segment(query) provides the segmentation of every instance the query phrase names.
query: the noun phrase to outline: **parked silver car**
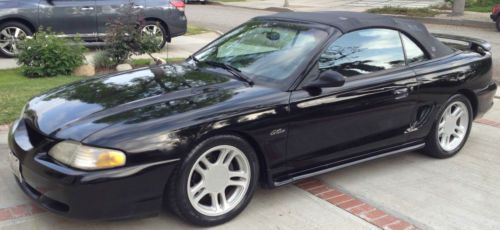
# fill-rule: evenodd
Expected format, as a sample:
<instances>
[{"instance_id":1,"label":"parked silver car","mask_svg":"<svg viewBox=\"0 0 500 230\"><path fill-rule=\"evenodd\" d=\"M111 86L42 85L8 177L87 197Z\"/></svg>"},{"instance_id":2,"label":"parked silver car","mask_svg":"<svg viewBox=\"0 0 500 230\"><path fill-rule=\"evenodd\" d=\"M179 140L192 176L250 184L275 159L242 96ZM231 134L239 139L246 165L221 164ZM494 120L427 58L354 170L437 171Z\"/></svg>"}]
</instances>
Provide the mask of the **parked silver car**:
<instances>
[{"instance_id":1,"label":"parked silver car","mask_svg":"<svg viewBox=\"0 0 500 230\"><path fill-rule=\"evenodd\" d=\"M121 12L132 3L135 10L145 19L145 23L142 29L145 32L153 33L162 38L161 47L173 37L185 34L187 29L187 23L184 11L185 3L181 0L65 0L0 0L0 54L7 57L14 57L18 51L17 46L17 41L21 40L31 35L41 26L45 28L50 28L55 32L60 32L69 37L79 35L85 42L102 42L106 29L106 23L114 19L118 18Z\"/></svg>"}]
</instances>

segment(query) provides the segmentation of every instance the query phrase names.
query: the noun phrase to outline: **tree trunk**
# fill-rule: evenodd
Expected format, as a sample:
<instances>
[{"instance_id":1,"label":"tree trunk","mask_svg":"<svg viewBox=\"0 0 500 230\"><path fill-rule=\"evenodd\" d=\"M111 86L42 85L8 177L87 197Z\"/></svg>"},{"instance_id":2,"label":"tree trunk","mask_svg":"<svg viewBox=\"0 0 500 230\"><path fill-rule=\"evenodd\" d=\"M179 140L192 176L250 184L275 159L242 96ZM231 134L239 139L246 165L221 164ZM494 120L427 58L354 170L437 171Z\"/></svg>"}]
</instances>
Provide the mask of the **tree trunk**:
<instances>
[{"instance_id":1,"label":"tree trunk","mask_svg":"<svg viewBox=\"0 0 500 230\"><path fill-rule=\"evenodd\" d=\"M465 0L454 0L453 5L452 15L462 15L464 14L465 4Z\"/></svg>"}]
</instances>

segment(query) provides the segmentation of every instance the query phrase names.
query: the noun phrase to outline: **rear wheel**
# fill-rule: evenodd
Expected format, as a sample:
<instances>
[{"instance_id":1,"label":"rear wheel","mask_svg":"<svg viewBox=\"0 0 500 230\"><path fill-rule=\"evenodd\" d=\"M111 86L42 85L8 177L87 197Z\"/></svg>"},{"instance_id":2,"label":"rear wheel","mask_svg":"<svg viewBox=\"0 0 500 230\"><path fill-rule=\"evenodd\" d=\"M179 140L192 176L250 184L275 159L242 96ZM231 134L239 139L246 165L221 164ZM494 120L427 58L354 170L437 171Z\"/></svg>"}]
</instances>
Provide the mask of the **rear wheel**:
<instances>
[{"instance_id":1,"label":"rear wheel","mask_svg":"<svg viewBox=\"0 0 500 230\"><path fill-rule=\"evenodd\" d=\"M469 135L473 117L471 104L467 98L460 94L458 94L451 97L443 107L439 114L438 119L435 123L433 128L427 138L425 151L429 155L438 158L448 158L453 156L460 151L466 142Z\"/></svg>"},{"instance_id":2,"label":"rear wheel","mask_svg":"<svg viewBox=\"0 0 500 230\"><path fill-rule=\"evenodd\" d=\"M156 21L147 21L144 25L141 30L142 34L148 35L153 37L157 40L159 48L163 48L165 46L166 42L168 39L168 34L166 29L160 22Z\"/></svg>"},{"instance_id":3,"label":"rear wheel","mask_svg":"<svg viewBox=\"0 0 500 230\"><path fill-rule=\"evenodd\" d=\"M21 23L17 22L7 22L0 25L0 55L7 57L14 57L18 54L19 50L18 43L23 40L32 35L32 31L25 25Z\"/></svg>"},{"instance_id":4,"label":"rear wheel","mask_svg":"<svg viewBox=\"0 0 500 230\"><path fill-rule=\"evenodd\" d=\"M210 138L199 144L186 158L177 171L170 180L166 199L171 209L181 217L194 224L202 226L210 226L220 224L229 221L241 212L249 202L253 194L257 184L258 174L258 160L252 147L240 137L225 135Z\"/></svg>"}]
</instances>

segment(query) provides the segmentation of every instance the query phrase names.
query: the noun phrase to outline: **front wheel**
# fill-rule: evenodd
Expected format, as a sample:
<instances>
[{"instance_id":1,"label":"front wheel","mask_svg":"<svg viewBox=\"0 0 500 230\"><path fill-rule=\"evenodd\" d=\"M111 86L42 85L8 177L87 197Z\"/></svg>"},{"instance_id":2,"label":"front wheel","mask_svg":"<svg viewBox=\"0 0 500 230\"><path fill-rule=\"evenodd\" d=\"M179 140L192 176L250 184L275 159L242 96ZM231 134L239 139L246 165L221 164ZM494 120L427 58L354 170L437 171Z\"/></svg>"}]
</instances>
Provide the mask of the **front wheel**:
<instances>
[{"instance_id":1,"label":"front wheel","mask_svg":"<svg viewBox=\"0 0 500 230\"><path fill-rule=\"evenodd\" d=\"M20 41L21 41L32 35L32 31L25 25L21 23L17 22L7 22L0 25L0 54L5 57L11 58L16 56L19 51L18 46Z\"/></svg>"},{"instance_id":2,"label":"front wheel","mask_svg":"<svg viewBox=\"0 0 500 230\"><path fill-rule=\"evenodd\" d=\"M437 120L427 138L425 152L429 155L438 158L448 158L457 154L467 141L470 131L473 118L472 109L470 102L466 97L460 94L456 94L449 99L440 112Z\"/></svg>"},{"instance_id":3,"label":"front wheel","mask_svg":"<svg viewBox=\"0 0 500 230\"><path fill-rule=\"evenodd\" d=\"M223 135L210 138L201 143L189 154L181 165L179 169L170 180L166 199L171 209L177 214L189 222L202 226L211 226L223 223L229 221L241 212L249 202L257 185L258 177L258 161L255 153L252 147L242 139L236 136Z\"/></svg>"}]
</instances>

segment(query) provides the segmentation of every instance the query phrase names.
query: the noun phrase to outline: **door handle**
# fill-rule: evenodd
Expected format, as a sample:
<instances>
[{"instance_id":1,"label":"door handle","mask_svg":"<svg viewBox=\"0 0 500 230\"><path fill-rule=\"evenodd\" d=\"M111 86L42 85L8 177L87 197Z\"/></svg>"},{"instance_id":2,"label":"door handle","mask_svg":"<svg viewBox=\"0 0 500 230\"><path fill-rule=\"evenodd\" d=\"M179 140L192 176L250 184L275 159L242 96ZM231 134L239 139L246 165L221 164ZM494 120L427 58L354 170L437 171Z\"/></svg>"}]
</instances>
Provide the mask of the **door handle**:
<instances>
[{"instance_id":1,"label":"door handle","mask_svg":"<svg viewBox=\"0 0 500 230\"><path fill-rule=\"evenodd\" d=\"M409 91L408 88L402 88L400 89L395 89L393 92L394 96L395 94L395 99L401 99L406 97L409 95Z\"/></svg>"},{"instance_id":2,"label":"door handle","mask_svg":"<svg viewBox=\"0 0 500 230\"><path fill-rule=\"evenodd\" d=\"M145 7L142 5L133 5L132 8L135 9L142 9Z\"/></svg>"},{"instance_id":3,"label":"door handle","mask_svg":"<svg viewBox=\"0 0 500 230\"><path fill-rule=\"evenodd\" d=\"M94 7L88 6L84 6L86 7L82 7L81 10L84 11L89 11L94 10Z\"/></svg>"}]
</instances>

